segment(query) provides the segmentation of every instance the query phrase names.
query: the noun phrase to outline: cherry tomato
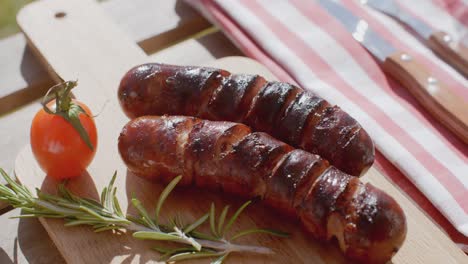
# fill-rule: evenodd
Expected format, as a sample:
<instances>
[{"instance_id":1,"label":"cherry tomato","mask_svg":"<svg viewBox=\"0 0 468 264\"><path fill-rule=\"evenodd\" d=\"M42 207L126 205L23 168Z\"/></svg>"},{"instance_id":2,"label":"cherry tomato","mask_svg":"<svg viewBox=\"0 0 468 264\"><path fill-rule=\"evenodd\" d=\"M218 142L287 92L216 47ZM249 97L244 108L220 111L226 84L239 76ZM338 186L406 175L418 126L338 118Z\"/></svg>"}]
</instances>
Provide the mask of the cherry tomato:
<instances>
[{"instance_id":1,"label":"cherry tomato","mask_svg":"<svg viewBox=\"0 0 468 264\"><path fill-rule=\"evenodd\" d=\"M90 110L85 104L72 99L70 103L78 105L86 112L78 114L79 121L89 137L89 141L93 147L91 148L86 143L75 128L63 117L59 115L47 113L44 109L39 110L33 119L30 134L30 141L33 153L41 168L50 176L58 180L76 177L82 174L91 162L95 154L97 143L97 130ZM55 100L46 104L50 109L55 112Z\"/></svg>"}]
</instances>

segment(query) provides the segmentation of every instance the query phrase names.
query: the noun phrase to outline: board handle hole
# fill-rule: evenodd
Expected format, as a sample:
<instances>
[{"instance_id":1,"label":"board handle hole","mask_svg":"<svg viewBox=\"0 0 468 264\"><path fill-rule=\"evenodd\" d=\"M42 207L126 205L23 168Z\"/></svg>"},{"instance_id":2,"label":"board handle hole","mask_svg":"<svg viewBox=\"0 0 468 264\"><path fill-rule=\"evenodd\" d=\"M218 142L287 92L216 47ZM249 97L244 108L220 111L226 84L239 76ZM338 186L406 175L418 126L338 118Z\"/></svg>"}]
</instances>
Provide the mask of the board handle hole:
<instances>
[{"instance_id":1,"label":"board handle hole","mask_svg":"<svg viewBox=\"0 0 468 264\"><path fill-rule=\"evenodd\" d=\"M66 13L62 11L58 11L60 12L55 13L55 18L56 18L60 19L65 17L66 15Z\"/></svg>"}]
</instances>

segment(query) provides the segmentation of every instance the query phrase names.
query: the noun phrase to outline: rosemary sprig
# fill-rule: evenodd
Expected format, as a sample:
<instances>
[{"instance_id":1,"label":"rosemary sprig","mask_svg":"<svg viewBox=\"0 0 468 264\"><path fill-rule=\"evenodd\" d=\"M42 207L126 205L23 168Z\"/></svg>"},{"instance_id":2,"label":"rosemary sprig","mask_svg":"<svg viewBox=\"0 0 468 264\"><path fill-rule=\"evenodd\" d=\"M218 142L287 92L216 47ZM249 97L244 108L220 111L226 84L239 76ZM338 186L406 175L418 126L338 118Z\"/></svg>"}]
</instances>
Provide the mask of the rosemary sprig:
<instances>
[{"instance_id":1,"label":"rosemary sprig","mask_svg":"<svg viewBox=\"0 0 468 264\"><path fill-rule=\"evenodd\" d=\"M180 180L180 176L171 181L162 192L156 204L155 216L153 219L137 198L132 198L132 204L138 211L139 216L125 215L122 211L116 196L117 189L114 185L116 177L116 172L113 176L108 186L103 189L100 202L76 196L62 185L58 186L58 195L47 194L37 189L35 196L23 185L14 181L4 170L0 168L0 174L7 181L8 185L0 185L0 200L5 201L15 208L21 208L24 213L19 218L43 217L48 218L61 218L66 221L65 226L89 225L97 232L119 229L125 229L134 232L133 237L137 239L163 241L169 241L183 245L180 247L168 248L154 247L153 249L162 254L161 259L171 262L200 258L216 258L212 263L221 264L231 253L238 252L264 254L273 254L272 249L256 246L235 244L230 242L242 236L257 233L266 233L277 236L286 237L286 233L268 229L255 229L243 230L228 237L226 235L243 210L249 205L250 201L245 203L227 220L230 206L225 206L217 218L214 203L208 212L190 224L183 225L179 214L166 224L162 224L161 209L165 201ZM209 220L210 232L206 233L197 229Z\"/></svg>"}]
</instances>

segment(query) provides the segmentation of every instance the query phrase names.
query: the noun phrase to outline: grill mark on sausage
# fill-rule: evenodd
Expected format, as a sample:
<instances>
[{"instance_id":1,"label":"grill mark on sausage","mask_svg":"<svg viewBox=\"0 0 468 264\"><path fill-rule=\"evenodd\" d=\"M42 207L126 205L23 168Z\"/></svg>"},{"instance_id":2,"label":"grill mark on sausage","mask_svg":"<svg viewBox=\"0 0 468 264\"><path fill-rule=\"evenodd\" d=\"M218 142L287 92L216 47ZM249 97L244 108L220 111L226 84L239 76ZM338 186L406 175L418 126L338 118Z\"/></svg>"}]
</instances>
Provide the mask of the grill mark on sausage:
<instances>
[{"instance_id":1,"label":"grill mark on sausage","mask_svg":"<svg viewBox=\"0 0 468 264\"><path fill-rule=\"evenodd\" d=\"M204 67L179 66L152 63L138 66L130 70L123 78L119 87L119 101L126 114L132 118L144 115L191 115L208 119L241 122L249 125L256 131L268 133L292 145L326 158L333 165L351 175L360 176L372 165L374 158L374 148L373 143L366 131L352 118L338 107L332 106L323 99L311 92L287 83L269 82L259 75L237 74L232 75L226 70Z\"/></svg>"},{"instance_id":2,"label":"grill mark on sausage","mask_svg":"<svg viewBox=\"0 0 468 264\"><path fill-rule=\"evenodd\" d=\"M284 105L292 100L299 91L295 86L286 83L276 82L268 82L265 86L254 99L249 111L245 119L245 123L250 126L255 130L271 133L274 131L274 127L284 110Z\"/></svg>"},{"instance_id":3,"label":"grill mark on sausage","mask_svg":"<svg viewBox=\"0 0 468 264\"><path fill-rule=\"evenodd\" d=\"M349 258L360 262L373 263L383 263L389 260L402 245L406 232L406 224L403 212L396 202L388 195L369 184L364 184L358 179L342 172L318 156L296 149L261 132L252 132L245 125L228 122L217 122L179 116L170 116L156 117L146 116L130 121L123 129L119 138L119 151L125 163L134 174L152 180L167 182L179 175L183 175L180 185L195 185L201 188L229 193L249 198L260 197L268 205L286 215L298 218L308 232L318 239L326 241L336 237L343 252Z\"/></svg>"}]
</instances>

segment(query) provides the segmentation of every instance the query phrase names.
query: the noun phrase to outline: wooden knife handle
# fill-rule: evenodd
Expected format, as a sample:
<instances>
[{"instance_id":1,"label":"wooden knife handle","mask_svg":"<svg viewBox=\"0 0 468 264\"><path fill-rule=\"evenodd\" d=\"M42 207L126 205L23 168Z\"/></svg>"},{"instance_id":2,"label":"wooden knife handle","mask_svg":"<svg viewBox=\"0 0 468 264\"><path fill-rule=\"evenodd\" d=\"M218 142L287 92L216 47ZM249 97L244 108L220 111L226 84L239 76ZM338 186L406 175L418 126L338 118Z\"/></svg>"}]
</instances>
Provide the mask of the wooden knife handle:
<instances>
[{"instance_id":1,"label":"wooden knife handle","mask_svg":"<svg viewBox=\"0 0 468 264\"><path fill-rule=\"evenodd\" d=\"M409 55L403 52L396 52L385 60L383 64L383 70L399 82L415 96L419 103L444 125L448 128L468 145L468 103L458 96L450 91L444 83L430 75L429 71L423 66L419 64Z\"/></svg>"},{"instance_id":2,"label":"wooden knife handle","mask_svg":"<svg viewBox=\"0 0 468 264\"><path fill-rule=\"evenodd\" d=\"M468 78L468 47L459 42L454 41L447 33L440 31L434 33L429 37L428 42L429 47L439 56L455 68L467 78Z\"/></svg>"}]
</instances>

